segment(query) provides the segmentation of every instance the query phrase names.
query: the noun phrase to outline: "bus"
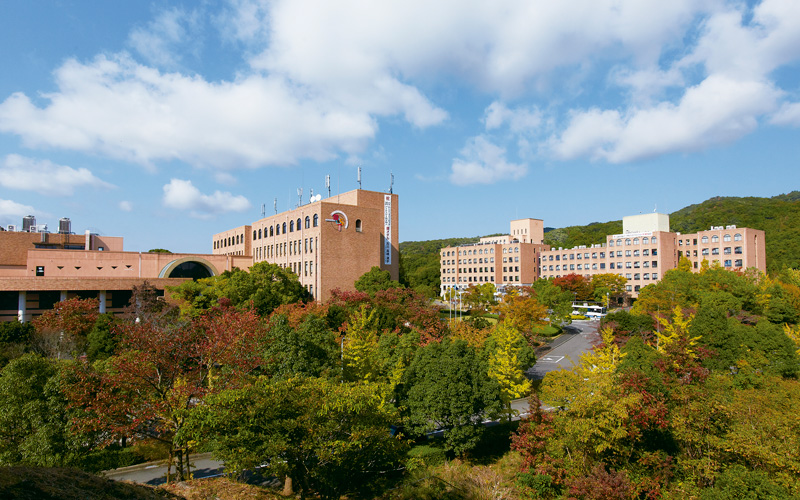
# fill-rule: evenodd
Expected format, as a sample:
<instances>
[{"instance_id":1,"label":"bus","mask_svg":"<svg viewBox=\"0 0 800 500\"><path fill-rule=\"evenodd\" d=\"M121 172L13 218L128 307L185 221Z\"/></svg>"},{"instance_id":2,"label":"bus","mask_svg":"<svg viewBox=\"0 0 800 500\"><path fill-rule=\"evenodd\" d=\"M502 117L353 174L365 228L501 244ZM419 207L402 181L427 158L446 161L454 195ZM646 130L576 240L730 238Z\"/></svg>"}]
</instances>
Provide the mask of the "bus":
<instances>
[{"instance_id":1,"label":"bus","mask_svg":"<svg viewBox=\"0 0 800 500\"><path fill-rule=\"evenodd\" d=\"M590 318L597 319L604 317L607 313L606 307L600 305L594 304L590 304L585 302L581 304L573 302L572 311L572 315L582 315Z\"/></svg>"}]
</instances>

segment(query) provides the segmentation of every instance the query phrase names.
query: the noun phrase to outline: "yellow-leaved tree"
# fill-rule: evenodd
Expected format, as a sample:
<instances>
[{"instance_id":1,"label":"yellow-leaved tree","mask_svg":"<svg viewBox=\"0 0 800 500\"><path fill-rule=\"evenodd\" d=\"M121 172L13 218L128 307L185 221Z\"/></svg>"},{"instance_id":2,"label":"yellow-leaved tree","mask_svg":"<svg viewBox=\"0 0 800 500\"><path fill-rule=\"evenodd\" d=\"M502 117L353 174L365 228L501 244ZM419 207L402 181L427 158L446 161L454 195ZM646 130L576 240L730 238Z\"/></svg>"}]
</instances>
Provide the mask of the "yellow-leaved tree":
<instances>
[{"instance_id":1,"label":"yellow-leaved tree","mask_svg":"<svg viewBox=\"0 0 800 500\"><path fill-rule=\"evenodd\" d=\"M348 320L346 334L343 340L342 353L344 376L346 380L372 382L379 378L379 370L380 364L377 359L378 337L378 321L376 309L369 310L366 304L362 304L360 308L352 313Z\"/></svg>"},{"instance_id":2,"label":"yellow-leaved tree","mask_svg":"<svg viewBox=\"0 0 800 500\"><path fill-rule=\"evenodd\" d=\"M531 388L531 383L525 376L523 368L521 355L527 341L519 330L506 322L502 322L496 327L492 337L493 350L489 357L489 376L498 382L501 388L501 397L504 407L506 418L510 419L514 412L511 407L512 400L529 395Z\"/></svg>"},{"instance_id":3,"label":"yellow-leaved tree","mask_svg":"<svg viewBox=\"0 0 800 500\"><path fill-rule=\"evenodd\" d=\"M684 315L682 310L679 306L675 306L672 311L672 316L671 320L656 315L656 320L660 326L655 333L656 337L656 348L659 352L664 353L674 344L684 338L687 340L687 355L692 353L691 347L695 345L700 337L688 337L688 330L691 323L694 318L694 314Z\"/></svg>"}]
</instances>

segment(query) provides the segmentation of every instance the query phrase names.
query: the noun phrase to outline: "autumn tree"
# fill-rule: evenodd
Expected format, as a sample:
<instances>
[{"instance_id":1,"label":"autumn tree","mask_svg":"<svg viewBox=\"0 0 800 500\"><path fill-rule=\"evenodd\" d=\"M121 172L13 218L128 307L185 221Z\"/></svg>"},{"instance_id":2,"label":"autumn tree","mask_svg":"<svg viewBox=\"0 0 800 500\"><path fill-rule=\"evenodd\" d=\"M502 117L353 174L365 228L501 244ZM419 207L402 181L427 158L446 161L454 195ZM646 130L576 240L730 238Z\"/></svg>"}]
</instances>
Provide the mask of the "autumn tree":
<instances>
[{"instance_id":1,"label":"autumn tree","mask_svg":"<svg viewBox=\"0 0 800 500\"><path fill-rule=\"evenodd\" d=\"M602 301L606 307L610 307L610 299L619 299L625 297L626 293L625 287L627 280L625 277L614 273L600 273L592 276L591 281L594 292L593 293L594 301Z\"/></svg>"},{"instance_id":2,"label":"autumn tree","mask_svg":"<svg viewBox=\"0 0 800 500\"><path fill-rule=\"evenodd\" d=\"M402 286L399 282L392 280L389 270L383 270L377 266L373 266L369 271L358 278L354 284L356 291L367 293L373 296L380 290L386 290L392 288L401 288Z\"/></svg>"},{"instance_id":3,"label":"autumn tree","mask_svg":"<svg viewBox=\"0 0 800 500\"><path fill-rule=\"evenodd\" d=\"M463 298L463 302L472 309L485 310L497 303L495 296L496 288L493 283L485 283L483 284L471 284L464 293Z\"/></svg>"},{"instance_id":4,"label":"autumn tree","mask_svg":"<svg viewBox=\"0 0 800 500\"><path fill-rule=\"evenodd\" d=\"M571 292L565 291L553 284L553 279L539 279L534 282L531 288L536 299L539 303L545 306L550 324L559 326L563 324L567 324L571 322L570 314L571 316L573 296Z\"/></svg>"},{"instance_id":5,"label":"autumn tree","mask_svg":"<svg viewBox=\"0 0 800 500\"><path fill-rule=\"evenodd\" d=\"M99 301L95 299L81 299L75 298L59 302L50 310L35 318L32 322L36 330L34 344L38 352L44 355L55 357L59 359L66 356L84 353L88 333L91 331L99 314Z\"/></svg>"},{"instance_id":6,"label":"autumn tree","mask_svg":"<svg viewBox=\"0 0 800 500\"><path fill-rule=\"evenodd\" d=\"M521 290L512 290L507 293L502 300L495 308L501 320L511 327L529 336L535 327L545 324L545 319L549 315L545 306L536 299L530 288L524 288Z\"/></svg>"},{"instance_id":7,"label":"autumn tree","mask_svg":"<svg viewBox=\"0 0 800 500\"><path fill-rule=\"evenodd\" d=\"M574 300L592 300L594 291L593 281L581 275L572 273L559 277L553 279L553 284L565 291L573 293Z\"/></svg>"},{"instance_id":8,"label":"autumn tree","mask_svg":"<svg viewBox=\"0 0 800 500\"><path fill-rule=\"evenodd\" d=\"M505 418L509 421L513 415L511 402L515 399L527 396L531 389L531 384L525 375L525 370L535 362L532 350L525 338L518 329L508 323L504 322L496 327L486 348L489 352L488 365L488 375L500 385L501 397L504 408Z\"/></svg>"}]
</instances>

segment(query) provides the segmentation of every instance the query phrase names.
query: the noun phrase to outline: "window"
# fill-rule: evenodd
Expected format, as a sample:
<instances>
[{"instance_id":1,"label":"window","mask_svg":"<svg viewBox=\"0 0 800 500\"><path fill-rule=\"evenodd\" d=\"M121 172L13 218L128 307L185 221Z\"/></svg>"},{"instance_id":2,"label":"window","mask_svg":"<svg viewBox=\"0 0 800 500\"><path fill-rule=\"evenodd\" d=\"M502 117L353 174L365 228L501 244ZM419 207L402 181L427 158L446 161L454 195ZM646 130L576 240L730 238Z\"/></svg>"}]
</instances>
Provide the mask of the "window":
<instances>
[{"instance_id":1,"label":"window","mask_svg":"<svg viewBox=\"0 0 800 500\"><path fill-rule=\"evenodd\" d=\"M289 224L289 232L294 232L294 222L292 219Z\"/></svg>"},{"instance_id":2,"label":"window","mask_svg":"<svg viewBox=\"0 0 800 500\"><path fill-rule=\"evenodd\" d=\"M651 239L651 244L655 244L657 243L657 239L654 235Z\"/></svg>"},{"instance_id":3,"label":"window","mask_svg":"<svg viewBox=\"0 0 800 500\"><path fill-rule=\"evenodd\" d=\"M631 250L626 250L625 252L625 256L627 257L631 257Z\"/></svg>"},{"instance_id":4,"label":"window","mask_svg":"<svg viewBox=\"0 0 800 500\"><path fill-rule=\"evenodd\" d=\"M743 267L743 261L741 259L737 259L736 261L735 259L735 266L738 267Z\"/></svg>"},{"instance_id":5,"label":"window","mask_svg":"<svg viewBox=\"0 0 800 500\"><path fill-rule=\"evenodd\" d=\"M43 266L36 266L35 275L38 276L44 276L45 274L45 267Z\"/></svg>"},{"instance_id":6,"label":"window","mask_svg":"<svg viewBox=\"0 0 800 500\"><path fill-rule=\"evenodd\" d=\"M703 236L701 239L701 243L708 243L708 240L709 242L708 236Z\"/></svg>"},{"instance_id":7,"label":"window","mask_svg":"<svg viewBox=\"0 0 800 500\"><path fill-rule=\"evenodd\" d=\"M626 291L630 291L632 290L632 286L631 285L627 285L625 286L626 290Z\"/></svg>"},{"instance_id":8,"label":"window","mask_svg":"<svg viewBox=\"0 0 800 500\"><path fill-rule=\"evenodd\" d=\"M258 239L256 238L257 234L256 230L253 230L253 240L254 240Z\"/></svg>"},{"instance_id":9,"label":"window","mask_svg":"<svg viewBox=\"0 0 800 500\"><path fill-rule=\"evenodd\" d=\"M737 254L742 254L743 252L742 247L740 246L734 248L734 253Z\"/></svg>"},{"instance_id":10,"label":"window","mask_svg":"<svg viewBox=\"0 0 800 500\"><path fill-rule=\"evenodd\" d=\"M609 269L615 269L615 263L613 262L612 261L609 265Z\"/></svg>"},{"instance_id":11,"label":"window","mask_svg":"<svg viewBox=\"0 0 800 500\"><path fill-rule=\"evenodd\" d=\"M656 273L652 273L651 275L651 279L653 280L657 280L658 279L658 275Z\"/></svg>"},{"instance_id":12,"label":"window","mask_svg":"<svg viewBox=\"0 0 800 500\"><path fill-rule=\"evenodd\" d=\"M296 222L296 227L299 232L301 229L301 220L299 217Z\"/></svg>"},{"instance_id":13,"label":"window","mask_svg":"<svg viewBox=\"0 0 800 500\"><path fill-rule=\"evenodd\" d=\"M625 278L630 280L631 278L632 280L632 274L630 273L626 273L625 276Z\"/></svg>"},{"instance_id":14,"label":"window","mask_svg":"<svg viewBox=\"0 0 800 500\"><path fill-rule=\"evenodd\" d=\"M642 250L642 255L645 256L649 256L649 249L646 249Z\"/></svg>"},{"instance_id":15,"label":"window","mask_svg":"<svg viewBox=\"0 0 800 500\"><path fill-rule=\"evenodd\" d=\"M357 219L355 223L355 231L358 232L362 232L362 221L361 219Z\"/></svg>"},{"instance_id":16,"label":"window","mask_svg":"<svg viewBox=\"0 0 800 500\"><path fill-rule=\"evenodd\" d=\"M628 269L632 267L632 263L630 262L625 262L625 268L629 268Z\"/></svg>"},{"instance_id":17,"label":"window","mask_svg":"<svg viewBox=\"0 0 800 500\"><path fill-rule=\"evenodd\" d=\"M731 236L729 234L725 234L723 237L723 241L726 242L730 242L731 240Z\"/></svg>"},{"instance_id":18,"label":"window","mask_svg":"<svg viewBox=\"0 0 800 500\"><path fill-rule=\"evenodd\" d=\"M310 227L310 218L311 217L307 216L305 218L305 229L309 229Z\"/></svg>"},{"instance_id":19,"label":"window","mask_svg":"<svg viewBox=\"0 0 800 500\"><path fill-rule=\"evenodd\" d=\"M631 239L627 238L629 239L625 239L625 245L631 245Z\"/></svg>"},{"instance_id":20,"label":"window","mask_svg":"<svg viewBox=\"0 0 800 500\"><path fill-rule=\"evenodd\" d=\"M318 214L314 214L313 219L313 227L318 227L319 223L319 216Z\"/></svg>"},{"instance_id":21,"label":"window","mask_svg":"<svg viewBox=\"0 0 800 500\"><path fill-rule=\"evenodd\" d=\"M286 234L287 230L286 232L287 225L285 221L282 225L282 233L285 234Z\"/></svg>"},{"instance_id":22,"label":"window","mask_svg":"<svg viewBox=\"0 0 800 500\"><path fill-rule=\"evenodd\" d=\"M648 277L650 276L649 273L644 273L642 278L643 280L647 280L651 279Z\"/></svg>"},{"instance_id":23,"label":"window","mask_svg":"<svg viewBox=\"0 0 800 500\"><path fill-rule=\"evenodd\" d=\"M622 246L622 239L617 239L616 241L616 245L618 246Z\"/></svg>"},{"instance_id":24,"label":"window","mask_svg":"<svg viewBox=\"0 0 800 500\"><path fill-rule=\"evenodd\" d=\"M639 245L639 240L640 242L639 238L634 238L633 240L633 244L635 245Z\"/></svg>"},{"instance_id":25,"label":"window","mask_svg":"<svg viewBox=\"0 0 800 500\"><path fill-rule=\"evenodd\" d=\"M614 246L614 240L609 240L608 246Z\"/></svg>"},{"instance_id":26,"label":"window","mask_svg":"<svg viewBox=\"0 0 800 500\"><path fill-rule=\"evenodd\" d=\"M270 237L274 236L273 230L273 226L270 226L270 230L269 233Z\"/></svg>"},{"instance_id":27,"label":"window","mask_svg":"<svg viewBox=\"0 0 800 500\"><path fill-rule=\"evenodd\" d=\"M658 254L657 249L652 249L652 256L657 256Z\"/></svg>"},{"instance_id":28,"label":"window","mask_svg":"<svg viewBox=\"0 0 800 500\"><path fill-rule=\"evenodd\" d=\"M714 243L719 242L719 237L718 235L714 235L713 237L712 235L711 242Z\"/></svg>"},{"instance_id":29,"label":"window","mask_svg":"<svg viewBox=\"0 0 800 500\"><path fill-rule=\"evenodd\" d=\"M732 261L728 259L729 260L724 260L724 267L732 267Z\"/></svg>"},{"instance_id":30,"label":"window","mask_svg":"<svg viewBox=\"0 0 800 500\"><path fill-rule=\"evenodd\" d=\"M622 257L622 251L620 250L618 250L616 254L616 255L618 258Z\"/></svg>"},{"instance_id":31,"label":"window","mask_svg":"<svg viewBox=\"0 0 800 500\"><path fill-rule=\"evenodd\" d=\"M647 268L649 268L649 261L643 261L642 266L642 267Z\"/></svg>"},{"instance_id":32,"label":"window","mask_svg":"<svg viewBox=\"0 0 800 500\"><path fill-rule=\"evenodd\" d=\"M640 280L640 275L639 273L635 273L633 279L636 280Z\"/></svg>"},{"instance_id":33,"label":"window","mask_svg":"<svg viewBox=\"0 0 800 500\"><path fill-rule=\"evenodd\" d=\"M734 241L741 241L742 239L742 235L738 233L734 235Z\"/></svg>"},{"instance_id":34,"label":"window","mask_svg":"<svg viewBox=\"0 0 800 500\"><path fill-rule=\"evenodd\" d=\"M719 248L713 248L711 253L713 254L711 255L719 255Z\"/></svg>"},{"instance_id":35,"label":"window","mask_svg":"<svg viewBox=\"0 0 800 500\"><path fill-rule=\"evenodd\" d=\"M726 247L723 249L723 253L727 255L727 254L731 254L731 247Z\"/></svg>"},{"instance_id":36,"label":"window","mask_svg":"<svg viewBox=\"0 0 800 500\"><path fill-rule=\"evenodd\" d=\"M638 249L633 251L633 255L634 257L638 257L640 256L640 252Z\"/></svg>"},{"instance_id":37,"label":"window","mask_svg":"<svg viewBox=\"0 0 800 500\"><path fill-rule=\"evenodd\" d=\"M644 237L642 240L642 244L649 244L649 239L648 237Z\"/></svg>"},{"instance_id":38,"label":"window","mask_svg":"<svg viewBox=\"0 0 800 500\"><path fill-rule=\"evenodd\" d=\"M600 257L601 259L605 258L605 252L600 252Z\"/></svg>"}]
</instances>

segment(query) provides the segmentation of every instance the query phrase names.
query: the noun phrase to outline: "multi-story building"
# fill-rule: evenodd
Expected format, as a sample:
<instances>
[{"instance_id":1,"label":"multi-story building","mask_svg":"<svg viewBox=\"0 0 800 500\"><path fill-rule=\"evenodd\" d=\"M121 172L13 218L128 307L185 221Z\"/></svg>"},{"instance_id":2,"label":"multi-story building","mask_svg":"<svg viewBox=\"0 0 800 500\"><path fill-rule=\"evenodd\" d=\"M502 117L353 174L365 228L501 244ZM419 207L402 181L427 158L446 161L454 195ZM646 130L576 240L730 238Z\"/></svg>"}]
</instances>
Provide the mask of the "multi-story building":
<instances>
[{"instance_id":1,"label":"multi-story building","mask_svg":"<svg viewBox=\"0 0 800 500\"><path fill-rule=\"evenodd\" d=\"M492 283L500 288L506 285L529 285L538 278L541 253L550 247L542 242L544 233L542 219L521 219L511 221L509 235L480 238L478 243L443 248L440 252L441 295L454 288L466 288L470 285L478 285L486 283Z\"/></svg>"},{"instance_id":2,"label":"multi-story building","mask_svg":"<svg viewBox=\"0 0 800 500\"><path fill-rule=\"evenodd\" d=\"M146 281L162 292L166 286L176 286L186 280L216 275L236 267L248 269L253 259L244 256L132 252L123 251L123 238L102 236L88 232L78 235L71 233L68 219L61 219L59 233L42 232L43 226L22 223L26 231L17 231L18 226L10 226L11 230L0 230L0 321L27 321L53 307L55 303L74 297L99 299L100 312L120 312L129 302L133 287L140 286ZM34 219L29 215L26 220Z\"/></svg>"},{"instance_id":3,"label":"multi-story building","mask_svg":"<svg viewBox=\"0 0 800 500\"><path fill-rule=\"evenodd\" d=\"M589 277L602 273L615 273L627 278L626 290L635 298L640 289L649 284L659 281L666 271L676 268L681 257L686 255L692 263L692 269L701 269L703 260L707 260L710 265L719 265L729 270L753 268L766 272L766 258L764 250L764 231L750 228L738 228L734 225L713 227L708 230L683 235L669 230L669 215L654 213L623 217L623 234L606 235L606 243L569 249L553 249L542 256L541 277L558 277L573 273Z\"/></svg>"},{"instance_id":4,"label":"multi-story building","mask_svg":"<svg viewBox=\"0 0 800 500\"><path fill-rule=\"evenodd\" d=\"M520 267L516 267L516 248L514 255L514 273L496 273L490 264L490 273L474 271L474 248L484 249L478 258L485 253L484 238L480 243L453 248L445 248L441 250L442 294L452 287L465 288L471 284L487 282L510 285L527 284L527 279L548 278L576 274L590 278L595 274L615 273L627 279L626 289L634 299L643 286L659 281L666 271L676 268L681 257L685 256L691 261L693 269L701 269L703 260L730 270L752 268L766 272L766 257L764 249L764 231L750 228L738 228L732 225L712 227L708 230L685 234L669 231L669 215L653 213L624 217L622 234L607 235L605 243L563 249L540 245L535 258L519 259ZM540 243L543 235L535 234ZM513 236L504 236L508 242ZM521 281L515 281L518 273Z\"/></svg>"},{"instance_id":5,"label":"multi-story building","mask_svg":"<svg viewBox=\"0 0 800 500\"><path fill-rule=\"evenodd\" d=\"M213 254L229 254L251 256L254 263L265 261L289 269L297 275L301 283L318 300L327 301L332 289L353 290L355 281L374 266L389 271L392 279L399 280L398 203L397 195L358 189L324 199L319 198L291 210L261 219L250 224L213 235Z\"/></svg>"}]
</instances>

